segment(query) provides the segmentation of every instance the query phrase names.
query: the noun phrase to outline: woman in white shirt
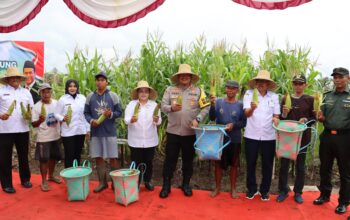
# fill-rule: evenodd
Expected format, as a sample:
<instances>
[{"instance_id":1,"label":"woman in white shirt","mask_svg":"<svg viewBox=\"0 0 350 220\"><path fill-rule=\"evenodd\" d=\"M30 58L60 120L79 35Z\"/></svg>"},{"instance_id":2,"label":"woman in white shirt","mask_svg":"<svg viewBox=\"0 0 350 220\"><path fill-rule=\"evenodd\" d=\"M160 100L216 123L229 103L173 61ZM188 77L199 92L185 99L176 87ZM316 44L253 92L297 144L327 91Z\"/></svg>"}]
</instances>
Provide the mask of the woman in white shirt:
<instances>
[{"instance_id":1,"label":"woman in white shirt","mask_svg":"<svg viewBox=\"0 0 350 220\"><path fill-rule=\"evenodd\" d=\"M84 108L86 100L85 96L79 94L79 83L75 80L71 79L67 81L65 87L65 94L59 99L57 109L57 118L62 122L61 127L61 132L62 140L64 148L65 160L65 168L73 166L73 161L76 159L80 164L81 153L83 146L84 148L85 137L90 131L90 127L89 123L85 120L84 113ZM70 105L72 111L71 118L69 125L67 124L67 120L69 117L67 114Z\"/></svg>"},{"instance_id":2,"label":"woman in white shirt","mask_svg":"<svg viewBox=\"0 0 350 220\"><path fill-rule=\"evenodd\" d=\"M145 186L148 190L153 191L154 187L151 182L152 174L152 162L155 153L155 149L158 144L158 140L157 125L161 125L160 111L158 111L154 117L154 111L158 104L154 101L158 95L153 88L149 86L147 81L139 81L136 88L132 91L131 96L133 100L127 105L125 112L125 122L128 126L128 144L131 150L131 160L136 162L136 164L142 163L146 163L146 170L144 177ZM139 110L137 116L135 113L135 109L136 105L139 105Z\"/></svg>"}]
</instances>

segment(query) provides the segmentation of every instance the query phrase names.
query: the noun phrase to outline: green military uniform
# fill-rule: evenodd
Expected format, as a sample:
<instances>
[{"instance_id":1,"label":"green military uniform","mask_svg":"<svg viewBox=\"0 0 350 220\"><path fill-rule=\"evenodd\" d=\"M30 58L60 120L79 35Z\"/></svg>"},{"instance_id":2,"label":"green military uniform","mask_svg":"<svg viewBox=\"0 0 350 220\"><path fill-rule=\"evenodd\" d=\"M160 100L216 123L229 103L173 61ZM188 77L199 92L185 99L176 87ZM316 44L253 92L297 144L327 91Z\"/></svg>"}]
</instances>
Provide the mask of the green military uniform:
<instances>
[{"instance_id":1,"label":"green military uniform","mask_svg":"<svg viewBox=\"0 0 350 220\"><path fill-rule=\"evenodd\" d=\"M323 132L320 136L320 147L319 151L321 163L320 171L321 181L320 186L321 196L327 197L329 198L332 188L331 179L333 162L335 158L338 164L341 182L338 203L344 205L348 206L350 199L350 148L349 144L350 130L350 97L349 88L346 88L346 90L340 93L341 92L332 91L325 94L325 98L321 109L325 117L324 126L325 128Z\"/></svg>"}]
</instances>

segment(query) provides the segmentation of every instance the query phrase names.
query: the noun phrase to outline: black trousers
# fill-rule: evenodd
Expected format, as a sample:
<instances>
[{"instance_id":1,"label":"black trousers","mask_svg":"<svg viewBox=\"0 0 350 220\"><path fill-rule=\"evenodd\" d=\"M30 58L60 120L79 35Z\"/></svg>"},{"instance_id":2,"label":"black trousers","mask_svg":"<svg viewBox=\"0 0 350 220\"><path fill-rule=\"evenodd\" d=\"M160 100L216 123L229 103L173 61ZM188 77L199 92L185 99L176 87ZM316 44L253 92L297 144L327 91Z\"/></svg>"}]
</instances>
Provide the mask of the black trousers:
<instances>
[{"instance_id":1,"label":"black trousers","mask_svg":"<svg viewBox=\"0 0 350 220\"><path fill-rule=\"evenodd\" d=\"M152 178L153 170L153 160L155 153L155 151L156 147L144 148L140 148L130 147L131 153L131 160L135 162L136 164L136 166L141 163L145 163L146 165L146 170L144 176L144 182L150 182Z\"/></svg>"},{"instance_id":2,"label":"black trousers","mask_svg":"<svg viewBox=\"0 0 350 220\"><path fill-rule=\"evenodd\" d=\"M319 188L322 195L326 196L330 196L332 188L331 178L332 174L332 170L334 159L336 159L338 166L340 175L341 185L340 184L339 198L338 200L339 204L343 204L348 205L350 201L350 151L349 140L350 132L344 132L334 135L329 133L326 129L320 136L320 143L319 154L321 163L320 168L320 175L321 179Z\"/></svg>"},{"instance_id":3,"label":"black trousers","mask_svg":"<svg viewBox=\"0 0 350 220\"><path fill-rule=\"evenodd\" d=\"M305 164L306 154L302 153L297 156L296 163L296 176L293 191L296 193L300 193L301 195L303 190L305 179ZM279 192L282 194L287 194L289 190L288 185L288 174L289 166L291 159L281 158L280 161L279 182L278 186L279 188Z\"/></svg>"},{"instance_id":4,"label":"black trousers","mask_svg":"<svg viewBox=\"0 0 350 220\"><path fill-rule=\"evenodd\" d=\"M195 141L195 135L185 136L181 136L173 134L167 133L167 142L165 151L166 155L163 168L163 178L172 178L176 167L178 158L180 152L181 150L182 161L182 165L183 179L184 183L189 183L193 173L193 161L195 153L194 147L193 145Z\"/></svg>"},{"instance_id":5,"label":"black trousers","mask_svg":"<svg viewBox=\"0 0 350 220\"><path fill-rule=\"evenodd\" d=\"M73 161L76 159L78 161L78 165L80 164L81 154L81 152L84 146L85 139L85 135L76 135L74 136L66 137L62 137L62 142L64 147L64 151L65 157L64 162L65 168L72 167L73 165Z\"/></svg>"},{"instance_id":6,"label":"black trousers","mask_svg":"<svg viewBox=\"0 0 350 220\"><path fill-rule=\"evenodd\" d=\"M28 160L29 135L29 132L24 132L22 133L4 133L0 134L0 179L2 188L13 187L12 178L12 161L13 145L15 145L18 157L20 178L21 182L30 181L30 177L31 177Z\"/></svg>"},{"instance_id":7,"label":"black trousers","mask_svg":"<svg viewBox=\"0 0 350 220\"><path fill-rule=\"evenodd\" d=\"M265 194L269 193L272 177L273 162L275 153L275 140L264 141L245 138L245 151L247 166L247 170L246 185L249 192L254 192L258 191L256 180L256 166L259 153L262 159L262 180L259 190L261 194Z\"/></svg>"}]
</instances>

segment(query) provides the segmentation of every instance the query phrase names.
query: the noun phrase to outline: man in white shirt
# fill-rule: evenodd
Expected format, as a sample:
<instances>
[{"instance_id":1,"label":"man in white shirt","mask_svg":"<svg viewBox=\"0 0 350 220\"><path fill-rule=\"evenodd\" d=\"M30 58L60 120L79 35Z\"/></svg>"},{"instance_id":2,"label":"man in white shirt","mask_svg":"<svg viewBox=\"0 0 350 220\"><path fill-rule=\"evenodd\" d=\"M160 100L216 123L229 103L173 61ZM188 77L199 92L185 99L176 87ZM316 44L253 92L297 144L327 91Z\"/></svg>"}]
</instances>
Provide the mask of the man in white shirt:
<instances>
[{"instance_id":1,"label":"man in white shirt","mask_svg":"<svg viewBox=\"0 0 350 220\"><path fill-rule=\"evenodd\" d=\"M28 159L29 133L29 124L20 107L21 102L25 106L33 107L33 100L29 91L21 87L21 83L26 79L23 75L19 73L18 69L14 67L7 68L7 72L0 80L0 82L6 85L0 89L0 164L0 180L3 191L7 193L16 193L12 183L12 155L13 145L15 145L18 156L19 168L21 183L22 187L29 188L33 187L30 181L30 173Z\"/></svg>"},{"instance_id":2,"label":"man in white shirt","mask_svg":"<svg viewBox=\"0 0 350 220\"><path fill-rule=\"evenodd\" d=\"M251 88L256 88L258 95L258 103L253 102L253 90L248 90L244 97L243 106L247 120L244 136L245 140L245 152L247 164L247 184L248 191L245 198L252 199L260 192L262 201L269 201L269 192L271 183L273 163L275 151L275 131L272 126L272 123L278 124L278 119L280 112L280 107L278 95L271 91L276 88L276 84L270 77L270 73L265 70L261 70L256 77L249 82ZM260 152L262 159L262 181L258 191L256 180L256 165L259 152Z\"/></svg>"}]
</instances>

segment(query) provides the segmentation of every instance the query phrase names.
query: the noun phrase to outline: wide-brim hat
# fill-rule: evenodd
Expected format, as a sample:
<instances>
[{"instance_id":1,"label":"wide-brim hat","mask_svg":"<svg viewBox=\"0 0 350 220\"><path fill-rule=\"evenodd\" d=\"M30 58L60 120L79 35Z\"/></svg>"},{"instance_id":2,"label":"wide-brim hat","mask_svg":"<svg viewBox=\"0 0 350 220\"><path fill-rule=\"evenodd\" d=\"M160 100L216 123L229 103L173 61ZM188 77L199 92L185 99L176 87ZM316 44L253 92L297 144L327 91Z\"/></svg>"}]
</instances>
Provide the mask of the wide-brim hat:
<instances>
[{"instance_id":1,"label":"wide-brim hat","mask_svg":"<svg viewBox=\"0 0 350 220\"><path fill-rule=\"evenodd\" d=\"M7 84L7 79L13 77L20 77L23 82L24 80L25 82L26 78L22 73L21 75L18 69L19 68L13 67L9 67L7 70L5 75L4 75L0 78L0 82L3 84Z\"/></svg>"},{"instance_id":2,"label":"wide-brim hat","mask_svg":"<svg viewBox=\"0 0 350 220\"><path fill-rule=\"evenodd\" d=\"M256 80L264 80L268 81L268 90L275 90L277 88L277 84L272 80L270 76L270 72L266 70L260 70L257 75L257 76L252 79L249 81L249 85L251 88L255 88L256 84Z\"/></svg>"},{"instance_id":3,"label":"wide-brim hat","mask_svg":"<svg viewBox=\"0 0 350 220\"><path fill-rule=\"evenodd\" d=\"M142 81L144 80L137 82L137 87L132 90L131 95L132 99L134 100L138 99L138 89L142 88L146 88L150 89L150 92L149 99L155 100L157 97L157 92L151 87L149 85L147 81Z\"/></svg>"},{"instance_id":4,"label":"wide-brim hat","mask_svg":"<svg viewBox=\"0 0 350 220\"><path fill-rule=\"evenodd\" d=\"M192 78L191 81L194 85L199 79L199 78L198 74L192 72L191 70L191 66L187 64L180 64L179 67L178 72L172 75L171 77L171 81L175 84L179 83L178 82L178 76L182 74L191 74Z\"/></svg>"}]
</instances>

